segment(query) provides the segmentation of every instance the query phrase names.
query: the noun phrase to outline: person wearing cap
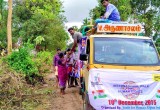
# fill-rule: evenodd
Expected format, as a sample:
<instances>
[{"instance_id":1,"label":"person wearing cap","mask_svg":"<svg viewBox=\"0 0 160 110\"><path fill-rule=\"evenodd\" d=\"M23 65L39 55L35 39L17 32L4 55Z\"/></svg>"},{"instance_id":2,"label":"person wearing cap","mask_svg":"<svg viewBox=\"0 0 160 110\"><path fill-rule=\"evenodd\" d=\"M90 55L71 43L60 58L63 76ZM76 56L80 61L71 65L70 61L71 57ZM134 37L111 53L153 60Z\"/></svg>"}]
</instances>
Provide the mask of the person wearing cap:
<instances>
[{"instance_id":1,"label":"person wearing cap","mask_svg":"<svg viewBox=\"0 0 160 110\"><path fill-rule=\"evenodd\" d=\"M101 16L101 18L95 20L95 24L93 28L92 29L92 33L94 34L98 23L109 23L113 21L118 21L119 23L120 19L120 15L118 10L114 5L109 2L109 0L101 0L102 5L105 7L105 12L103 16Z\"/></svg>"},{"instance_id":2,"label":"person wearing cap","mask_svg":"<svg viewBox=\"0 0 160 110\"><path fill-rule=\"evenodd\" d=\"M61 49L59 48L57 48L57 52L53 58L53 70L55 74L56 78L56 85L58 88L58 81L59 83L58 76L58 66L59 54L61 51Z\"/></svg>"}]
</instances>

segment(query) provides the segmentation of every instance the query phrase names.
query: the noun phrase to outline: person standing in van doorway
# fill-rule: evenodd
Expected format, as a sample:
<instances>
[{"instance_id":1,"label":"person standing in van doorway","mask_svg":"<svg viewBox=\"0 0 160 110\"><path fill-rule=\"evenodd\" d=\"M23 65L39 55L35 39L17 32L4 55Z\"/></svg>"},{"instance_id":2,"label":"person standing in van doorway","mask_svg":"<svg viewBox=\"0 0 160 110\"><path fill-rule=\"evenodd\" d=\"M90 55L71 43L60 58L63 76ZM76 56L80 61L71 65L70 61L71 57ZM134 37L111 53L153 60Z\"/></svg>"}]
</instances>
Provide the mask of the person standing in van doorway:
<instances>
[{"instance_id":1,"label":"person standing in van doorway","mask_svg":"<svg viewBox=\"0 0 160 110\"><path fill-rule=\"evenodd\" d=\"M58 88L58 81L59 83L58 74L58 66L59 54L61 51L61 49L59 48L57 48L57 52L53 58L53 72L55 73L56 79L56 85Z\"/></svg>"}]
</instances>

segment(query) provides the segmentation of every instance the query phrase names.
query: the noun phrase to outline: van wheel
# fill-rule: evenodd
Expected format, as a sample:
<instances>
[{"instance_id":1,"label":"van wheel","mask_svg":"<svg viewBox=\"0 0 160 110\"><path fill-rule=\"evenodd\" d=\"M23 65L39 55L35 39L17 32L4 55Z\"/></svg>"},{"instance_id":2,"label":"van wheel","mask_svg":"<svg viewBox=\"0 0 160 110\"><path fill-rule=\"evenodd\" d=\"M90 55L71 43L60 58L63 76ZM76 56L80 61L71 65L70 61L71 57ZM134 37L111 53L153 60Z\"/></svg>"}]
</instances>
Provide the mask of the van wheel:
<instances>
[{"instance_id":1,"label":"van wheel","mask_svg":"<svg viewBox=\"0 0 160 110\"><path fill-rule=\"evenodd\" d=\"M92 106L90 105L89 100L88 93L87 95L86 90L83 95L83 110L94 110Z\"/></svg>"}]
</instances>

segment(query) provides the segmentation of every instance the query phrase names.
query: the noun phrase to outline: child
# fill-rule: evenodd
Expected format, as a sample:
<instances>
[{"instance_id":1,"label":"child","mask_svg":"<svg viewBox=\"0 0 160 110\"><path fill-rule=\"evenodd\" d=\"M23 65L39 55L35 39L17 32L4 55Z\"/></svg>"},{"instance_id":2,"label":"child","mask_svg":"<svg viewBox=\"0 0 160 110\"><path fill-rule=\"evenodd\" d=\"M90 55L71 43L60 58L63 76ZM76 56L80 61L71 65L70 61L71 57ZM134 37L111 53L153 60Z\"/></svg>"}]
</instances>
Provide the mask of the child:
<instances>
[{"instance_id":1,"label":"child","mask_svg":"<svg viewBox=\"0 0 160 110\"><path fill-rule=\"evenodd\" d=\"M56 78L56 87L58 87L58 81L59 83L58 76L58 66L59 54L61 51L62 50L58 48L57 51L56 55L53 57L53 70L55 74Z\"/></svg>"},{"instance_id":2,"label":"child","mask_svg":"<svg viewBox=\"0 0 160 110\"><path fill-rule=\"evenodd\" d=\"M67 74L66 61L65 57L64 59L64 54L62 53L60 53L59 56L60 59L58 61L58 74L59 82L60 92L63 96L65 93L66 83L68 75L67 77Z\"/></svg>"},{"instance_id":3,"label":"child","mask_svg":"<svg viewBox=\"0 0 160 110\"><path fill-rule=\"evenodd\" d=\"M67 66L68 80L68 86L69 88L73 86L72 80L72 76L73 72L72 73L73 69L73 62L74 58L73 60L73 54L71 54L71 49L67 49L67 53L65 57L67 61Z\"/></svg>"},{"instance_id":4,"label":"child","mask_svg":"<svg viewBox=\"0 0 160 110\"><path fill-rule=\"evenodd\" d=\"M78 83L77 79L78 80L79 79L78 68L78 62L75 60L74 59L73 72L72 81L71 79L73 85L74 80L75 82L75 86L79 86Z\"/></svg>"}]
</instances>

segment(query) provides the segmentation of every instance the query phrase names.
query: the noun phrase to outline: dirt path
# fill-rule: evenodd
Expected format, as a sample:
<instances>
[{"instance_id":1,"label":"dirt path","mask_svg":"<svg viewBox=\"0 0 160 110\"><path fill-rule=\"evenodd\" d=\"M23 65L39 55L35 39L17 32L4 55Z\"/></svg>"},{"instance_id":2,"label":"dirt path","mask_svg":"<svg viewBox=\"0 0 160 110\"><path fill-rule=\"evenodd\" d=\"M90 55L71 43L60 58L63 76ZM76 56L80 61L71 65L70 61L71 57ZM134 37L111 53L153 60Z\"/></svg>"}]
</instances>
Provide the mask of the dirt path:
<instances>
[{"instance_id":1,"label":"dirt path","mask_svg":"<svg viewBox=\"0 0 160 110\"><path fill-rule=\"evenodd\" d=\"M67 88L66 90L66 94L64 95L60 95L58 87L54 92L53 90L53 98L51 98L52 104L52 110L83 110L83 104L82 99L80 94L79 96L79 87L73 87L71 88ZM47 77L52 78L52 80L55 80L55 78L53 74L51 74Z\"/></svg>"}]
</instances>

